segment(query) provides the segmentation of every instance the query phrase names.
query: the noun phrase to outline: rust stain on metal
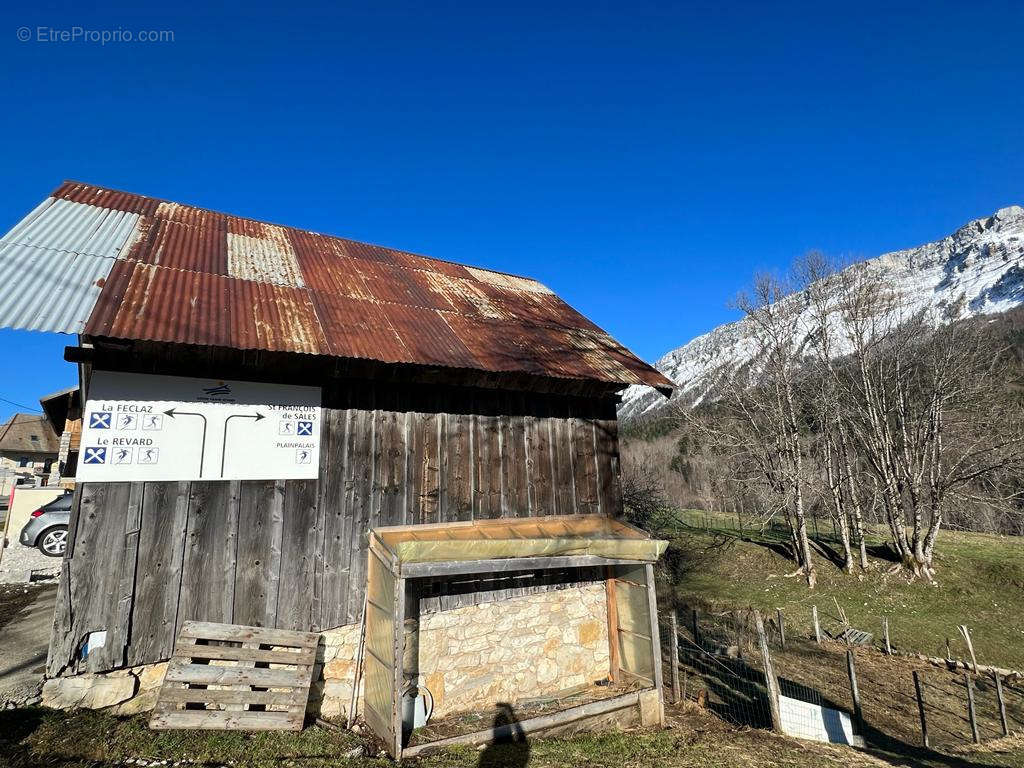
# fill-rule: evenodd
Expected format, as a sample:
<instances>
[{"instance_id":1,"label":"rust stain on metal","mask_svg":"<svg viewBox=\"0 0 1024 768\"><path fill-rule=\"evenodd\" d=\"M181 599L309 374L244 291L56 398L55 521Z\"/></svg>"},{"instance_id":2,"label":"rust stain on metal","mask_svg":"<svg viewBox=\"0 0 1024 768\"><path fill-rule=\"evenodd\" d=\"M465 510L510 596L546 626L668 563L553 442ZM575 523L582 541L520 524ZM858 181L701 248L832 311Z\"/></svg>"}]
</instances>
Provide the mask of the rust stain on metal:
<instances>
[{"instance_id":1,"label":"rust stain on metal","mask_svg":"<svg viewBox=\"0 0 1024 768\"><path fill-rule=\"evenodd\" d=\"M99 336L302 353L600 381L623 385L641 383L668 390L672 383L535 280L434 259L406 252L68 181L52 193L54 198L138 214L138 223L104 282L84 332Z\"/></svg>"}]
</instances>

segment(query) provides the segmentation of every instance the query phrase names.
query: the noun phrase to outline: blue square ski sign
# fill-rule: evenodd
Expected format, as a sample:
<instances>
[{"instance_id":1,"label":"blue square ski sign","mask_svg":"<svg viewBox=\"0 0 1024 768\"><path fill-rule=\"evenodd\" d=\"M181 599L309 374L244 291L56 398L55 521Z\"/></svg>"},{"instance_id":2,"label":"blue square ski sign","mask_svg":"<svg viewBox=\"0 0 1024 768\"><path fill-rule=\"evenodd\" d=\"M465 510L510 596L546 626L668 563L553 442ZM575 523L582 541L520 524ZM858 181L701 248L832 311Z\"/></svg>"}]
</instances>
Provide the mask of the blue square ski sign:
<instances>
[{"instance_id":1,"label":"blue square ski sign","mask_svg":"<svg viewBox=\"0 0 1024 768\"><path fill-rule=\"evenodd\" d=\"M311 436L313 433L313 426L311 421L298 421L297 431L297 435L302 436Z\"/></svg>"},{"instance_id":2,"label":"blue square ski sign","mask_svg":"<svg viewBox=\"0 0 1024 768\"><path fill-rule=\"evenodd\" d=\"M107 448L103 447L86 447L84 454L84 464L104 464L106 461L106 456Z\"/></svg>"},{"instance_id":3,"label":"blue square ski sign","mask_svg":"<svg viewBox=\"0 0 1024 768\"><path fill-rule=\"evenodd\" d=\"M111 426L111 418L112 414L108 412L94 412L90 414L89 427L93 429L109 429Z\"/></svg>"}]
</instances>

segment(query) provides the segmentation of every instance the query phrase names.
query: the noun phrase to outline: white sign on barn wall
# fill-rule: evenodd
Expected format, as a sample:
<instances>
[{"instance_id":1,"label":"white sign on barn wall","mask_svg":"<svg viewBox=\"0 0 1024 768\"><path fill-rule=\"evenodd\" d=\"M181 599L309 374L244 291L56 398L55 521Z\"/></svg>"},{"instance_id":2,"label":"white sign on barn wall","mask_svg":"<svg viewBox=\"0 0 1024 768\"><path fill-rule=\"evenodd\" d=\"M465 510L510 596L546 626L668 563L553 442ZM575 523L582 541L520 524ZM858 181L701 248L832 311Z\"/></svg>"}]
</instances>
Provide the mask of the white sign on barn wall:
<instances>
[{"instance_id":1,"label":"white sign on barn wall","mask_svg":"<svg viewBox=\"0 0 1024 768\"><path fill-rule=\"evenodd\" d=\"M92 376L85 408L77 481L88 482L197 480L310 479L318 477L321 415L321 388L261 383L97 371Z\"/></svg>"}]
</instances>

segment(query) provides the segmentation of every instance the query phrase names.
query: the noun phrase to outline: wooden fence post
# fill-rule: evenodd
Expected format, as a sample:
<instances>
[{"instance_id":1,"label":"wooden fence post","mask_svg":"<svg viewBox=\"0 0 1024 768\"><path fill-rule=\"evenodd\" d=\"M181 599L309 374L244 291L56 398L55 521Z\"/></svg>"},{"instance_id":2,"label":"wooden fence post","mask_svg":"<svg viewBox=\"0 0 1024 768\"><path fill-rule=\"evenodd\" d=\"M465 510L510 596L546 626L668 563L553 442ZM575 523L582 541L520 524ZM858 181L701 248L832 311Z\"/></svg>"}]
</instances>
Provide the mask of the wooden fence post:
<instances>
[{"instance_id":1,"label":"wooden fence post","mask_svg":"<svg viewBox=\"0 0 1024 768\"><path fill-rule=\"evenodd\" d=\"M738 658L742 660L744 653L744 633L741 624L741 620L739 611L733 611L733 627Z\"/></svg>"},{"instance_id":2,"label":"wooden fence post","mask_svg":"<svg viewBox=\"0 0 1024 768\"><path fill-rule=\"evenodd\" d=\"M672 610L670 614L671 650L671 669L673 692L673 701L677 706L680 702L681 698L679 674L679 650L677 618L676 611Z\"/></svg>"},{"instance_id":3,"label":"wooden fence post","mask_svg":"<svg viewBox=\"0 0 1024 768\"><path fill-rule=\"evenodd\" d=\"M697 608L692 608L692 631L694 639L694 642L699 648L700 644L700 636L698 618L698 612Z\"/></svg>"},{"instance_id":4,"label":"wooden fence post","mask_svg":"<svg viewBox=\"0 0 1024 768\"><path fill-rule=\"evenodd\" d=\"M889 626L889 622L888 617L883 617L883 633L885 652L888 655L892 655L892 650L890 641Z\"/></svg>"},{"instance_id":5,"label":"wooden fence post","mask_svg":"<svg viewBox=\"0 0 1024 768\"><path fill-rule=\"evenodd\" d=\"M785 651L785 636L783 612L781 608L777 608L777 619L780 644L780 648Z\"/></svg>"},{"instance_id":6,"label":"wooden fence post","mask_svg":"<svg viewBox=\"0 0 1024 768\"><path fill-rule=\"evenodd\" d=\"M854 709L854 717L859 730L862 730L863 717L861 703L857 681L854 655L852 649L847 649L847 664L852 698Z\"/></svg>"},{"instance_id":7,"label":"wooden fence post","mask_svg":"<svg viewBox=\"0 0 1024 768\"><path fill-rule=\"evenodd\" d=\"M816 644L821 645L821 632L820 627L817 606L812 604L812 620Z\"/></svg>"},{"instance_id":8,"label":"wooden fence post","mask_svg":"<svg viewBox=\"0 0 1024 768\"><path fill-rule=\"evenodd\" d=\"M925 748L930 748L929 742L926 717L924 698L918 671L914 670L912 674L914 682L919 713L922 738L922 743Z\"/></svg>"},{"instance_id":9,"label":"wooden fence post","mask_svg":"<svg viewBox=\"0 0 1024 768\"><path fill-rule=\"evenodd\" d=\"M973 683L969 674L964 675L967 690L968 706L968 712L972 733L972 737L975 744L980 743L980 737L977 723Z\"/></svg>"},{"instance_id":10,"label":"wooden fence post","mask_svg":"<svg viewBox=\"0 0 1024 768\"><path fill-rule=\"evenodd\" d=\"M999 712L1003 736L1008 736L1010 732L1009 730L1004 697L1001 679L998 673L994 673L995 685Z\"/></svg>"},{"instance_id":11,"label":"wooden fence post","mask_svg":"<svg viewBox=\"0 0 1024 768\"><path fill-rule=\"evenodd\" d=\"M768 690L769 706L773 730L782 733L778 681L773 670L763 620L759 611L754 610L755 626L758 636L759 644L764 666L764 671Z\"/></svg>"}]
</instances>

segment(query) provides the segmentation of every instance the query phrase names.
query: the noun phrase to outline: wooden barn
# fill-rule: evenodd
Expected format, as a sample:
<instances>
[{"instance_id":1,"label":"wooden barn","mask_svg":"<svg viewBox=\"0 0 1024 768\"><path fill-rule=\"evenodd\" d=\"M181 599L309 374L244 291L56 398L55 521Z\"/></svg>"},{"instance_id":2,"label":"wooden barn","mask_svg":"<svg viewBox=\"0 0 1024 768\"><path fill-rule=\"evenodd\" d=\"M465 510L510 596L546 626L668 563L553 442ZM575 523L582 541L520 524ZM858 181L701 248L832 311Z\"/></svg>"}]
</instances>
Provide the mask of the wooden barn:
<instances>
[{"instance_id":1,"label":"wooden barn","mask_svg":"<svg viewBox=\"0 0 1024 768\"><path fill-rule=\"evenodd\" d=\"M629 385L648 385L668 394L674 385L535 280L74 182L63 183L4 237L0 258L0 326L78 335L64 356L79 365L84 418L77 481L47 667L49 678L131 679L132 692L115 704L145 709L154 667L170 659L184 622L204 622L322 633L318 697L325 716L347 710L358 624L365 605L370 530L386 527L548 516L617 516L621 513L616 420L617 393ZM557 690L570 667L582 679L620 653L607 629L606 568L528 568L417 581L414 599L423 652L430 615L436 618L436 659L414 661L439 713L507 698L508 673L520 692ZM549 612L571 608L568 624L538 619L548 656L562 655L555 675L517 662L449 630L458 615L531 615L560 593L589 588ZM476 678L444 666L446 656L478 671ZM580 603L604 612L595 623ZM486 673L488 658L507 673ZM560 538L543 527L536 536Z\"/></svg>"}]
</instances>

